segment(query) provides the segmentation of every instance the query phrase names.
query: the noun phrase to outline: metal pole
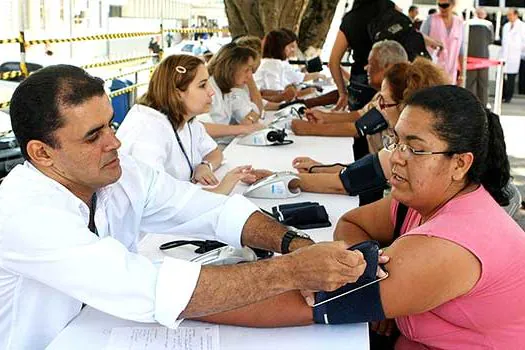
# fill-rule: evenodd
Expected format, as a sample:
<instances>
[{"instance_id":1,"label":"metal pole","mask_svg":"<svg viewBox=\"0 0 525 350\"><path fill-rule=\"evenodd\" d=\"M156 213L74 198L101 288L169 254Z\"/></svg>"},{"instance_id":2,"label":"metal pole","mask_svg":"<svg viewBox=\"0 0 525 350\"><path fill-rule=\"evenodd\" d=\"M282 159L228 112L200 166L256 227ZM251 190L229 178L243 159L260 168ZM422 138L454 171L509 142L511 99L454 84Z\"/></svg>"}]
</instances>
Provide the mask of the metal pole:
<instances>
[{"instance_id":1,"label":"metal pole","mask_svg":"<svg viewBox=\"0 0 525 350\"><path fill-rule=\"evenodd\" d=\"M70 38L74 37L73 36L73 0L69 0L69 14L70 26L69 24ZM70 48L70 59L73 59L73 42L70 42L69 46Z\"/></svg>"},{"instance_id":2,"label":"metal pole","mask_svg":"<svg viewBox=\"0 0 525 350\"><path fill-rule=\"evenodd\" d=\"M20 53L20 69L23 75L26 77L28 76L28 72L26 62L25 37L24 32L25 28L25 16L27 12L26 5L26 0L19 0L19 35L20 43L19 47Z\"/></svg>"},{"instance_id":3,"label":"metal pole","mask_svg":"<svg viewBox=\"0 0 525 350\"><path fill-rule=\"evenodd\" d=\"M502 60L500 60L500 65L497 66L496 76L495 97L493 111L495 114L500 115L501 111L502 98L503 88L503 79L504 75L503 73L503 69L505 62Z\"/></svg>"}]
</instances>

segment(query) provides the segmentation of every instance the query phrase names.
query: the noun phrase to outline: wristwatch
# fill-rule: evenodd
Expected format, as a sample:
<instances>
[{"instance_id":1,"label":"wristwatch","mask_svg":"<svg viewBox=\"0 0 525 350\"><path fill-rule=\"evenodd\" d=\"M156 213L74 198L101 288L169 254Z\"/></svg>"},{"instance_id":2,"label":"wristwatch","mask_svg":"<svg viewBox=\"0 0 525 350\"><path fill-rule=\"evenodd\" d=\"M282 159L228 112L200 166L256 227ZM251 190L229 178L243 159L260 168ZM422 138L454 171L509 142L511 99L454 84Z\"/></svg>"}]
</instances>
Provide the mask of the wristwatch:
<instances>
[{"instance_id":1,"label":"wristwatch","mask_svg":"<svg viewBox=\"0 0 525 350\"><path fill-rule=\"evenodd\" d=\"M284 235L281 242L281 254L286 254L290 252L289 250L289 246L290 246L292 240L296 238L300 238L310 240L312 240L309 235L303 232L299 231L288 230Z\"/></svg>"},{"instance_id":2,"label":"wristwatch","mask_svg":"<svg viewBox=\"0 0 525 350\"><path fill-rule=\"evenodd\" d=\"M212 173L214 169L213 170L213 166L212 163L206 160L202 160L200 164L202 164L207 165L210 169Z\"/></svg>"}]
</instances>

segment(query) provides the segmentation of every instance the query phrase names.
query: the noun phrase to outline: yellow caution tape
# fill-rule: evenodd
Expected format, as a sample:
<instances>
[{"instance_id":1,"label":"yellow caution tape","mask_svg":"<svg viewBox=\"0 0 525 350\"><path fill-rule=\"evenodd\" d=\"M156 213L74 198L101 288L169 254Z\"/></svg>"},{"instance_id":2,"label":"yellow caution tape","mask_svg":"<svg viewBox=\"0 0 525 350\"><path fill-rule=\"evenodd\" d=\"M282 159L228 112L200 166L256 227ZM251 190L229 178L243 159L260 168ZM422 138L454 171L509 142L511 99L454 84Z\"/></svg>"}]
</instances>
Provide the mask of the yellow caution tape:
<instances>
[{"instance_id":1,"label":"yellow caution tape","mask_svg":"<svg viewBox=\"0 0 525 350\"><path fill-rule=\"evenodd\" d=\"M24 74L20 71L10 71L6 72L0 73L0 80L5 80L15 78L23 75Z\"/></svg>"},{"instance_id":2,"label":"yellow caution tape","mask_svg":"<svg viewBox=\"0 0 525 350\"><path fill-rule=\"evenodd\" d=\"M109 96L111 98L119 96L125 94L134 90L138 88L149 84L147 83L141 83L133 85L132 85L122 89L116 90L110 93Z\"/></svg>"},{"instance_id":3,"label":"yellow caution tape","mask_svg":"<svg viewBox=\"0 0 525 350\"><path fill-rule=\"evenodd\" d=\"M136 32L134 33L123 33L105 34L101 34L89 36L75 37L71 38L49 39L41 39L31 40L25 41L29 45L34 45L45 44L60 43L77 42L97 40L122 39L140 37L154 35L159 35L161 32Z\"/></svg>"},{"instance_id":4,"label":"yellow caution tape","mask_svg":"<svg viewBox=\"0 0 525 350\"><path fill-rule=\"evenodd\" d=\"M8 44L19 43L21 42L19 38L11 38L9 39L0 39L0 44Z\"/></svg>"},{"instance_id":5,"label":"yellow caution tape","mask_svg":"<svg viewBox=\"0 0 525 350\"><path fill-rule=\"evenodd\" d=\"M0 108L5 108L9 106L10 105L10 101L5 101L7 102L0 102Z\"/></svg>"},{"instance_id":6,"label":"yellow caution tape","mask_svg":"<svg viewBox=\"0 0 525 350\"><path fill-rule=\"evenodd\" d=\"M174 29L166 29L162 30L165 32L184 33L216 33L221 32L228 33L230 29L226 28L176 28Z\"/></svg>"},{"instance_id":7,"label":"yellow caution tape","mask_svg":"<svg viewBox=\"0 0 525 350\"><path fill-rule=\"evenodd\" d=\"M114 76L104 79L105 81L109 81L114 79L118 79L132 74L144 71L151 71L155 69L156 68L156 64L155 66L152 66L139 69L118 75Z\"/></svg>"},{"instance_id":8,"label":"yellow caution tape","mask_svg":"<svg viewBox=\"0 0 525 350\"><path fill-rule=\"evenodd\" d=\"M128 58L124 59L116 60L112 60L95 63L80 66L81 68L86 69L95 68L113 65L131 62L138 61L144 61L156 56L157 55L147 55L149 56L144 56Z\"/></svg>"}]
</instances>

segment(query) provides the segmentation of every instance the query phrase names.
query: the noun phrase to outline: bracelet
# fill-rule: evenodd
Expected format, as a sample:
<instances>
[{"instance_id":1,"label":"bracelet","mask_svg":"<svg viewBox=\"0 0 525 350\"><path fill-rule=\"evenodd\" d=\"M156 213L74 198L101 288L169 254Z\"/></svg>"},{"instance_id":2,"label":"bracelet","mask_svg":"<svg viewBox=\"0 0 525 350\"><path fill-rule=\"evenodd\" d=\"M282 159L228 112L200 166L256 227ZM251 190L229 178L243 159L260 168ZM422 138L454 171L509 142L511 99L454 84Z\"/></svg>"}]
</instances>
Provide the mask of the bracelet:
<instances>
[{"instance_id":1,"label":"bracelet","mask_svg":"<svg viewBox=\"0 0 525 350\"><path fill-rule=\"evenodd\" d=\"M210 169L212 173L213 171L213 167L212 163L206 160L202 160L200 164L202 164L207 165Z\"/></svg>"}]
</instances>

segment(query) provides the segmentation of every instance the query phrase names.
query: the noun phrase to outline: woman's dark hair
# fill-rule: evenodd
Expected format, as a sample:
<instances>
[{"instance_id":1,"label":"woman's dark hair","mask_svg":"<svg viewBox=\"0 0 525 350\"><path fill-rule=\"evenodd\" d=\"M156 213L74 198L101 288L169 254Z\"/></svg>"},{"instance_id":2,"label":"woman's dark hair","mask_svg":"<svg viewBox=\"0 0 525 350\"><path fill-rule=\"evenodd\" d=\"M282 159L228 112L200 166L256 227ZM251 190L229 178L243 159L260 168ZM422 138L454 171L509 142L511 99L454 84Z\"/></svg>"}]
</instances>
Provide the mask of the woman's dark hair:
<instances>
[{"instance_id":1,"label":"woman's dark hair","mask_svg":"<svg viewBox=\"0 0 525 350\"><path fill-rule=\"evenodd\" d=\"M467 174L468 180L472 183L482 184L495 200L502 206L508 205L510 196L506 188L508 182L510 178L510 167L507 155L503 132L498 116L484 108L479 100L468 90L452 85L443 85L424 89L416 92L406 100L406 105L419 107L433 114L435 118L433 128L438 137L446 142L450 151L457 153L471 152L474 156L473 163Z\"/></svg>"},{"instance_id":2,"label":"woman's dark hair","mask_svg":"<svg viewBox=\"0 0 525 350\"><path fill-rule=\"evenodd\" d=\"M81 105L92 98L105 95L104 81L89 74L81 68L70 65L55 65L40 69L32 74L17 87L12 96L10 106L11 124L22 153L25 159L30 160L27 150L27 144L32 140L38 140L54 148L59 148L60 145L54 134L56 130L64 126L65 122L62 112L65 108Z\"/></svg>"},{"instance_id":3,"label":"woman's dark hair","mask_svg":"<svg viewBox=\"0 0 525 350\"><path fill-rule=\"evenodd\" d=\"M289 36L289 38L293 41L291 42L296 42L298 41L298 37L296 33L289 29L285 28L280 28L281 31L285 33L285 34Z\"/></svg>"},{"instance_id":4,"label":"woman's dark hair","mask_svg":"<svg viewBox=\"0 0 525 350\"><path fill-rule=\"evenodd\" d=\"M295 41L296 41L283 31L279 30L273 30L266 35L263 40L263 58L270 58L282 60L286 60L285 50L284 50L287 45Z\"/></svg>"}]
</instances>

